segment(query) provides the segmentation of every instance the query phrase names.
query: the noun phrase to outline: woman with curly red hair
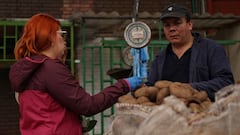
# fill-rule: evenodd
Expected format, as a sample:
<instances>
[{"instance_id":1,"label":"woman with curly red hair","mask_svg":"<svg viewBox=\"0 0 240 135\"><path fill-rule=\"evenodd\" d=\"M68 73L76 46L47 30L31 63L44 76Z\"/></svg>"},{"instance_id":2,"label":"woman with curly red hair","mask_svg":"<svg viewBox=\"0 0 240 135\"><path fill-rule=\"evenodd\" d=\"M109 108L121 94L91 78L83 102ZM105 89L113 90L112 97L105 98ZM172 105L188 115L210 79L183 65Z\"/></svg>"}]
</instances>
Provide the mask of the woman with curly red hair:
<instances>
[{"instance_id":1,"label":"woman with curly red hair","mask_svg":"<svg viewBox=\"0 0 240 135\"><path fill-rule=\"evenodd\" d=\"M20 115L20 129L21 135L82 135L82 128L81 121L78 117L82 115L87 116L94 115L110 107L117 102L118 97L128 93L131 90L135 90L142 82L142 77L132 77L118 80L115 84L106 88L97 94L92 96L85 91L74 78L71 73L71 72L64 63L63 60L66 55L66 40L61 36L67 32L62 30L59 21L55 19L51 16L46 14L36 14L28 21L24 27L23 34L16 44L15 50L14 51L17 62L12 65L10 71L9 76L12 88L14 91L18 92L19 107Z\"/></svg>"}]
</instances>

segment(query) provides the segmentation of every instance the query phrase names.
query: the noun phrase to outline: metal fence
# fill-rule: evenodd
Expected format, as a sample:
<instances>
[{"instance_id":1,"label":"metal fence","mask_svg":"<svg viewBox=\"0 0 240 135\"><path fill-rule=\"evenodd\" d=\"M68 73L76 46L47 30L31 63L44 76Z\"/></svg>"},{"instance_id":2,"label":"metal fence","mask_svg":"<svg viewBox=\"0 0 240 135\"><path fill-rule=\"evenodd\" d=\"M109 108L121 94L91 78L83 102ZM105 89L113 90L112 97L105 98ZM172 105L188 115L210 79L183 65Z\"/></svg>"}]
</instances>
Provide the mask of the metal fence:
<instances>
[{"instance_id":1,"label":"metal fence","mask_svg":"<svg viewBox=\"0 0 240 135\"><path fill-rule=\"evenodd\" d=\"M116 80L108 75L107 73L112 69L116 68L127 69L131 68L132 67L124 62L123 55L127 55L123 53L125 49L129 48L124 40L105 40L103 37L102 41L102 43L100 46L94 45L83 45L82 47L81 58L81 63L79 68L80 72L79 74L80 78L81 85L90 93L93 95L99 92L105 88L113 84ZM98 122L95 128L92 132L93 135L102 135L110 126L111 121L112 117L114 114L114 106L109 109L108 109L103 112L98 114L93 117L92 118L97 120ZM148 47L149 52L150 56L150 61L154 58L154 54L165 47L167 43L166 41L152 41Z\"/></svg>"},{"instance_id":2,"label":"metal fence","mask_svg":"<svg viewBox=\"0 0 240 135\"><path fill-rule=\"evenodd\" d=\"M9 67L15 60L13 51L15 46L16 41L18 40L22 33L23 27L27 20L27 19L14 19L10 20L0 20L0 64L1 67L6 66L4 67ZM74 71L74 39L73 41L74 35L74 27L71 22L67 21L61 21L62 29L66 30L68 31L67 42L68 56L67 61L69 64L72 71L73 73Z\"/></svg>"}]
</instances>

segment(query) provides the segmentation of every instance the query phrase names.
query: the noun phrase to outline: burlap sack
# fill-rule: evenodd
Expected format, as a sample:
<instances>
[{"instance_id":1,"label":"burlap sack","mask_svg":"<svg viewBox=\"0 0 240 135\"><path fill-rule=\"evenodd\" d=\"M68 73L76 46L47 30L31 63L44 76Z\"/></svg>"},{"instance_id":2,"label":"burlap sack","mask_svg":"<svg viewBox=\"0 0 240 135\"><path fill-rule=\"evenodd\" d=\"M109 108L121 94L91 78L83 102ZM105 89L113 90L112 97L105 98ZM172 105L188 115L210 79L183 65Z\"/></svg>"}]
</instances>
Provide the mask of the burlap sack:
<instances>
[{"instance_id":1,"label":"burlap sack","mask_svg":"<svg viewBox=\"0 0 240 135\"><path fill-rule=\"evenodd\" d=\"M177 99L173 96L170 96L164 99L164 104L156 106L146 106L130 104L117 104L116 108L117 112L113 121L110 129L106 133L106 135L240 135L240 116L239 118L240 110L240 85L232 85L222 89L216 93L216 101L211 105L209 110L201 113L191 113L181 101Z\"/></svg>"}]
</instances>

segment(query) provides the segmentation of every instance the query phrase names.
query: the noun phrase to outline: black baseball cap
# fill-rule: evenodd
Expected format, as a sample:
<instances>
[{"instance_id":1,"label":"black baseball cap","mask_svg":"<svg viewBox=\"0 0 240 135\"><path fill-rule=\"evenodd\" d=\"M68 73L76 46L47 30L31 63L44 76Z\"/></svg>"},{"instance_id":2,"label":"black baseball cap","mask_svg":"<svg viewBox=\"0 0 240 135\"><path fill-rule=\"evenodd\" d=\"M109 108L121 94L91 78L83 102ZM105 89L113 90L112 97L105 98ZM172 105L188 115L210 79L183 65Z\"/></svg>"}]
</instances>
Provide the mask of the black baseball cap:
<instances>
[{"instance_id":1,"label":"black baseball cap","mask_svg":"<svg viewBox=\"0 0 240 135\"><path fill-rule=\"evenodd\" d=\"M160 19L163 20L165 18L171 17L175 17L179 18L185 16L190 19L191 14L190 12L185 6L177 4L172 4L166 7L162 10L162 15L161 13Z\"/></svg>"}]
</instances>

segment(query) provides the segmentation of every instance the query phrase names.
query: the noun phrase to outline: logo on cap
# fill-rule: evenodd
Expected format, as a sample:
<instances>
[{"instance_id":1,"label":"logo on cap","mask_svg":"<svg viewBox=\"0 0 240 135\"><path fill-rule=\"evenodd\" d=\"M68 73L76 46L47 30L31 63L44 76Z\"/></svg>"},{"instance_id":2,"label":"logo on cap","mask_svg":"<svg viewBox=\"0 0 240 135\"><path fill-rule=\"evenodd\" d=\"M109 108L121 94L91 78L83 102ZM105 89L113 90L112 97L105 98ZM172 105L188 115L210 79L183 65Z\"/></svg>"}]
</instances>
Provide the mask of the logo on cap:
<instances>
[{"instance_id":1,"label":"logo on cap","mask_svg":"<svg viewBox=\"0 0 240 135\"><path fill-rule=\"evenodd\" d=\"M173 7L169 7L168 10L168 11L172 11L173 9Z\"/></svg>"}]
</instances>

